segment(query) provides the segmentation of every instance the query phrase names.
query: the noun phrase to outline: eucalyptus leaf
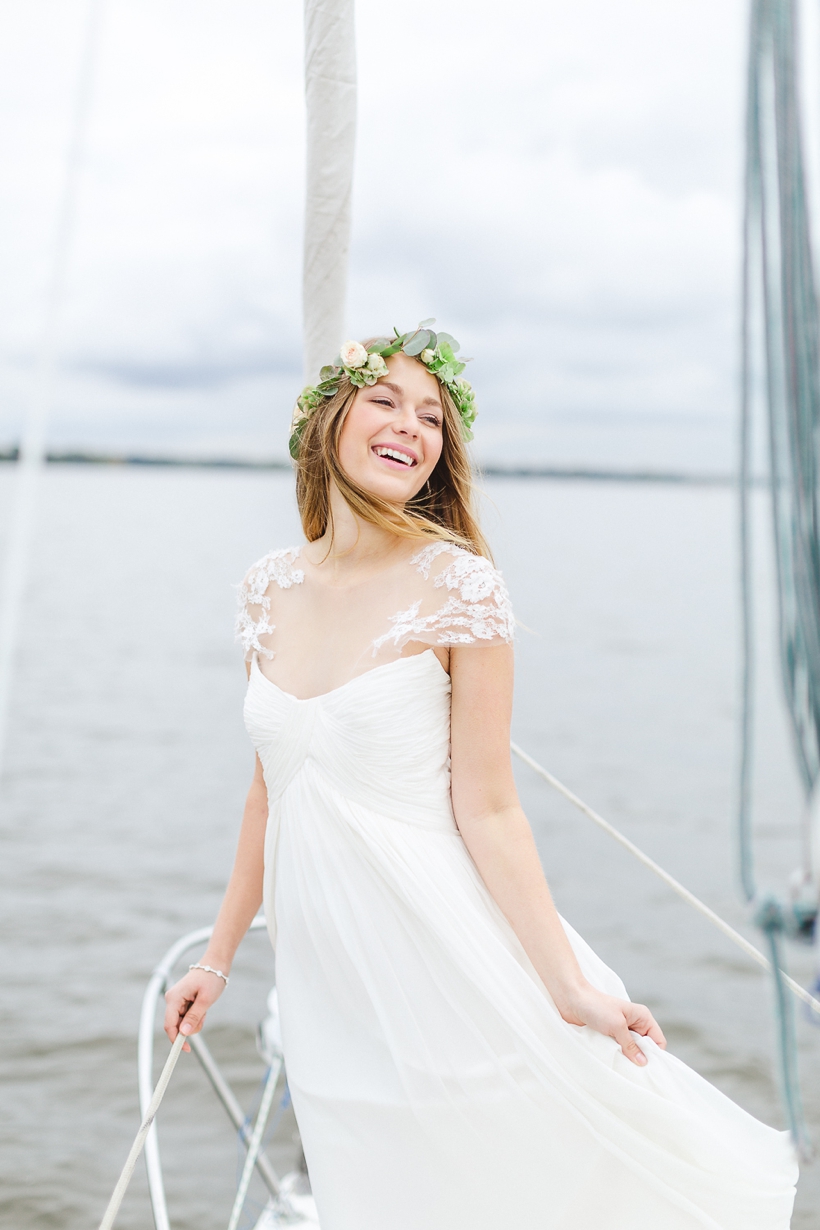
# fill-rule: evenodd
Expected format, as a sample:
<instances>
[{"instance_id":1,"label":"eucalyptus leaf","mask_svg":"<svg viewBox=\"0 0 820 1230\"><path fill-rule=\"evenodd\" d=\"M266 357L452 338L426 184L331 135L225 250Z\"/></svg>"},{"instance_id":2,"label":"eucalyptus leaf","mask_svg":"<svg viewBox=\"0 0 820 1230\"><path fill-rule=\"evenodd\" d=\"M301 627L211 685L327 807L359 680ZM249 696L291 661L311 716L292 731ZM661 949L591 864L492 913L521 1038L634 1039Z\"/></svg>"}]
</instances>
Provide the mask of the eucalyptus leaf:
<instances>
[{"instance_id":1,"label":"eucalyptus leaf","mask_svg":"<svg viewBox=\"0 0 820 1230\"><path fill-rule=\"evenodd\" d=\"M468 359L456 357L461 345L451 334L444 332L436 333L430 326L435 325L435 317L421 321L415 330L403 333L394 327L393 337L379 337L371 341L366 348L368 355L376 354L386 359L402 351L410 357L420 357L425 350L433 352L427 368L450 392L454 399L459 416L463 438L468 441L473 439L472 426L477 414L474 391L468 381L460 378ZM376 384L379 375L368 367L357 369L345 369L340 355L332 363L321 368L319 384L304 388L297 401L298 412L289 442L290 455L297 459L305 426L325 398L333 397L338 391L344 376L356 387L361 388Z\"/></svg>"},{"instance_id":2,"label":"eucalyptus leaf","mask_svg":"<svg viewBox=\"0 0 820 1230\"><path fill-rule=\"evenodd\" d=\"M428 348L431 335L429 331L425 329L421 329L407 342L403 345L404 353L410 357L417 357L424 349Z\"/></svg>"},{"instance_id":3,"label":"eucalyptus leaf","mask_svg":"<svg viewBox=\"0 0 820 1230\"><path fill-rule=\"evenodd\" d=\"M449 345L453 352L457 352L460 348L460 343L455 340L451 335L445 332L440 332L438 335L438 345L446 344Z\"/></svg>"},{"instance_id":4,"label":"eucalyptus leaf","mask_svg":"<svg viewBox=\"0 0 820 1230\"><path fill-rule=\"evenodd\" d=\"M289 442L289 452L294 460L298 460L299 451L304 427L304 421L292 432Z\"/></svg>"}]
</instances>

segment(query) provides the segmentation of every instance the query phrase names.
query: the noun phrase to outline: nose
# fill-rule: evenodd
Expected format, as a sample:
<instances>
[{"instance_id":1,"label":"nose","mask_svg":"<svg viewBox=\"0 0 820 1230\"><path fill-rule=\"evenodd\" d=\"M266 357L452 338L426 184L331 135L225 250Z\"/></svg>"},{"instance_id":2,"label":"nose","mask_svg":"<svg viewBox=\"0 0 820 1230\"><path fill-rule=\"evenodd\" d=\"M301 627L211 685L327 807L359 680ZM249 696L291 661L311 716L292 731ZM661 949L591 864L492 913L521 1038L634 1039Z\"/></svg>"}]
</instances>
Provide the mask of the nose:
<instances>
[{"instance_id":1,"label":"nose","mask_svg":"<svg viewBox=\"0 0 820 1230\"><path fill-rule=\"evenodd\" d=\"M419 434L419 426L417 417L413 408L405 404L394 420L393 426L395 431L400 434L408 436L415 439Z\"/></svg>"}]
</instances>

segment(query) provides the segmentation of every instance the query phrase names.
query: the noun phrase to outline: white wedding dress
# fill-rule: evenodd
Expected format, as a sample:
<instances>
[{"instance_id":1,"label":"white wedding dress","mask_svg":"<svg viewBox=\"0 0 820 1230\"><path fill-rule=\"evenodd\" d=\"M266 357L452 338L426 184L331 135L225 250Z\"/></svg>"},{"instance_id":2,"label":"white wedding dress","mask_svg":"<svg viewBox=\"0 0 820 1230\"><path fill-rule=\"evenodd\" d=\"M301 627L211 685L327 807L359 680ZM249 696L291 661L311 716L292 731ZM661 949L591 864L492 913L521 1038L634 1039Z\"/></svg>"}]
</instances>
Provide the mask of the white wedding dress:
<instances>
[{"instance_id":1,"label":"white wedding dress","mask_svg":"<svg viewBox=\"0 0 820 1230\"><path fill-rule=\"evenodd\" d=\"M251 569L241 590L238 628L251 663L245 717L265 774L269 801L264 880L265 912L273 941L287 1074L323 1230L787 1230L797 1170L789 1138L752 1118L681 1062L642 1038L648 1064L641 1069L626 1060L612 1039L563 1021L510 926L489 894L455 826L449 792L450 679L430 645L492 646L512 637L512 615L501 577L488 562L449 545L433 544L357 588L328 591L321 575L296 549L271 553ZM626 996L622 982L565 922L570 941L588 980L608 993ZM312 692L319 664L334 686L304 700L293 693Z\"/></svg>"}]
</instances>

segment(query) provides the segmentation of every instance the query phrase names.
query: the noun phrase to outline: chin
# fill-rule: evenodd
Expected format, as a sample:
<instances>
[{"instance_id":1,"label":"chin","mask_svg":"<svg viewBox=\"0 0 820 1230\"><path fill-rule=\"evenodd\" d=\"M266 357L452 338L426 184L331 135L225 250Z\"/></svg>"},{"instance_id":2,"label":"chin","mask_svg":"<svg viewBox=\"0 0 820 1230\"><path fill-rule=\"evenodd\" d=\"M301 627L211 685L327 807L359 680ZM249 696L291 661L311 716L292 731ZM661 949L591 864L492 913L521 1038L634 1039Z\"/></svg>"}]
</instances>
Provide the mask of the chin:
<instances>
[{"instance_id":1,"label":"chin","mask_svg":"<svg viewBox=\"0 0 820 1230\"><path fill-rule=\"evenodd\" d=\"M364 481L359 480L358 484L362 490L388 503L402 506L412 499L418 489L415 484L411 487L400 483Z\"/></svg>"},{"instance_id":2,"label":"chin","mask_svg":"<svg viewBox=\"0 0 820 1230\"><path fill-rule=\"evenodd\" d=\"M369 472L363 475L352 476L357 485L364 491L390 503L402 505L414 497L424 484L417 481L415 474L413 483L408 482L403 476L398 475L395 479L382 473L375 475Z\"/></svg>"},{"instance_id":3,"label":"chin","mask_svg":"<svg viewBox=\"0 0 820 1230\"><path fill-rule=\"evenodd\" d=\"M402 487L398 484L384 483L361 483L360 485L364 491L389 503L400 505L406 504L416 494L415 490Z\"/></svg>"}]
</instances>

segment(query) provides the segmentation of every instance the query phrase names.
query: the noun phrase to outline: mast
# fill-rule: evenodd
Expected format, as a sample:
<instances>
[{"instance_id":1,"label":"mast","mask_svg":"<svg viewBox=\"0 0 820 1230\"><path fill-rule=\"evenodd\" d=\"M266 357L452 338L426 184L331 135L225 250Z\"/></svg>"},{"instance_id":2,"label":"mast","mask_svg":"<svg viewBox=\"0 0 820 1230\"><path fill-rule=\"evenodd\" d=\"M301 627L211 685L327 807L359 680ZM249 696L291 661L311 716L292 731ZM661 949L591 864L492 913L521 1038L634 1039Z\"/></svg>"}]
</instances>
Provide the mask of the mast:
<instances>
[{"instance_id":1,"label":"mast","mask_svg":"<svg viewBox=\"0 0 820 1230\"><path fill-rule=\"evenodd\" d=\"M351 219L351 201L356 128L356 74L354 0L304 0L305 59L305 91L307 118L307 157L303 281L303 342L304 384L316 383L321 366L332 361L344 337L344 320Z\"/></svg>"}]
</instances>

